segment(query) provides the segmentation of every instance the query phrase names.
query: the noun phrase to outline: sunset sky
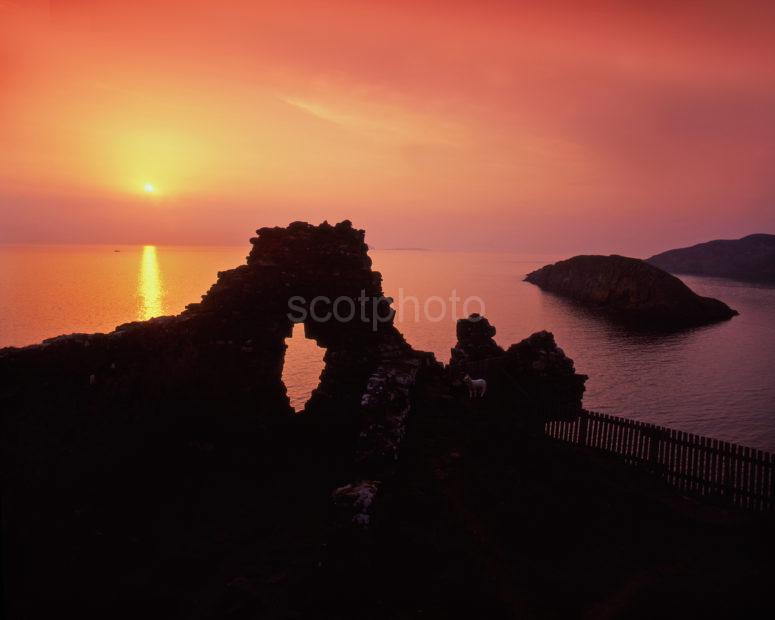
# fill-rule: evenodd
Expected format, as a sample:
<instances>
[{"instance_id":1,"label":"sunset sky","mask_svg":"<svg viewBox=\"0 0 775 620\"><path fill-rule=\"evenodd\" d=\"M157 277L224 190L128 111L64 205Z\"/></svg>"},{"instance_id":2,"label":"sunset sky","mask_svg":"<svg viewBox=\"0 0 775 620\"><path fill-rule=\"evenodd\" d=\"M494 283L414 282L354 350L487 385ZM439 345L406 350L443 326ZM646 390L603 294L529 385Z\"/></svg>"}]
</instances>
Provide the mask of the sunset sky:
<instances>
[{"instance_id":1,"label":"sunset sky","mask_svg":"<svg viewBox=\"0 0 775 620\"><path fill-rule=\"evenodd\" d=\"M639 256L708 239L775 231L775 2L652 1L592 2L359 1L289 2L166 0L0 0L0 243L241 243L259 226L350 218L376 247L416 246L444 249L489 249L540 252L618 252Z\"/></svg>"}]
</instances>

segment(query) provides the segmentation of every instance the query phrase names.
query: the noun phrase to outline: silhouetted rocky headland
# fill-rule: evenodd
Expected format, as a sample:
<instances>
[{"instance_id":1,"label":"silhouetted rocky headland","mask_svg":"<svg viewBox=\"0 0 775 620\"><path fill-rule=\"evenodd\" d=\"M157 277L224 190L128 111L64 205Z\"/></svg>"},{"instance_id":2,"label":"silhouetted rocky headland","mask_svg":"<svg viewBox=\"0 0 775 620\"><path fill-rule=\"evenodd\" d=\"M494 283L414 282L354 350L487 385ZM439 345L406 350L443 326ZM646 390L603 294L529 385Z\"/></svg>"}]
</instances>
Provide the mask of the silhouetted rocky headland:
<instances>
[{"instance_id":1,"label":"silhouetted rocky headland","mask_svg":"<svg viewBox=\"0 0 775 620\"><path fill-rule=\"evenodd\" d=\"M222 273L207 295L179 315L124 325L108 334L62 336L28 348L0 350L0 414L2 418L3 578L6 618L159 618L349 618L676 617L727 615L771 609L772 524L699 509L656 479L595 452L547 440L543 422L579 413L585 380L548 332L539 332L504 350L493 339L495 328L478 315L459 321L452 363L446 368L429 354L413 350L394 326L378 273L372 271L363 233L344 221L336 226L300 224L259 230L246 264ZM287 309L318 297L342 300L341 310L353 304L357 312L344 321L304 319L305 333L327 349L320 383L302 413L292 412L280 375L291 323ZM469 400L458 380L463 372L488 380L487 398Z\"/></svg>"},{"instance_id":2,"label":"silhouetted rocky headland","mask_svg":"<svg viewBox=\"0 0 775 620\"><path fill-rule=\"evenodd\" d=\"M689 247L671 250L649 257L647 262L671 273L704 275L752 281L775 282L775 234L753 234L736 240L714 240Z\"/></svg>"},{"instance_id":3,"label":"silhouetted rocky headland","mask_svg":"<svg viewBox=\"0 0 775 620\"><path fill-rule=\"evenodd\" d=\"M604 309L611 315L628 321L637 326L672 329L702 325L730 319L738 313L719 300L698 296L679 279L639 259L617 256L581 255L546 266L527 275L525 279L541 288L587 306Z\"/></svg>"}]
</instances>

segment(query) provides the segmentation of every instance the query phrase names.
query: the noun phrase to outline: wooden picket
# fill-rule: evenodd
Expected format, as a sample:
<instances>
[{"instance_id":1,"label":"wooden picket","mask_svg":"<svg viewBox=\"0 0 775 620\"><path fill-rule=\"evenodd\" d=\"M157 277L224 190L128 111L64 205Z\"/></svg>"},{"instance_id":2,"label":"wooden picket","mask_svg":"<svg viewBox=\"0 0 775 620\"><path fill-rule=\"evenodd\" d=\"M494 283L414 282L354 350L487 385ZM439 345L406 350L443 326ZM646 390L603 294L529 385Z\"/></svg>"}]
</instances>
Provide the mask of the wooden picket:
<instances>
[{"instance_id":1,"label":"wooden picket","mask_svg":"<svg viewBox=\"0 0 775 620\"><path fill-rule=\"evenodd\" d=\"M626 463L647 469L684 493L708 501L759 512L775 510L775 455L766 452L643 422L590 411L583 411L569 421L554 421L546 423L545 434L554 439L619 455Z\"/></svg>"}]
</instances>

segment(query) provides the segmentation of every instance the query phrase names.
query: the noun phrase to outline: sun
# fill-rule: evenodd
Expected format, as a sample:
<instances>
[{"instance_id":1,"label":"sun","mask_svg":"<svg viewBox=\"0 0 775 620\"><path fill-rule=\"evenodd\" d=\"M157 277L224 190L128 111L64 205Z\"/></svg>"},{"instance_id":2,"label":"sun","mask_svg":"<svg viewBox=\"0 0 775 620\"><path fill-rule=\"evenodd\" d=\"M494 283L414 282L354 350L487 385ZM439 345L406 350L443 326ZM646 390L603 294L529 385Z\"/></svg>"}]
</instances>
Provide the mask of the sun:
<instances>
[{"instance_id":1,"label":"sun","mask_svg":"<svg viewBox=\"0 0 775 620\"><path fill-rule=\"evenodd\" d=\"M154 187L152 183L145 183L143 187L145 192L148 193L153 193L154 191Z\"/></svg>"}]
</instances>

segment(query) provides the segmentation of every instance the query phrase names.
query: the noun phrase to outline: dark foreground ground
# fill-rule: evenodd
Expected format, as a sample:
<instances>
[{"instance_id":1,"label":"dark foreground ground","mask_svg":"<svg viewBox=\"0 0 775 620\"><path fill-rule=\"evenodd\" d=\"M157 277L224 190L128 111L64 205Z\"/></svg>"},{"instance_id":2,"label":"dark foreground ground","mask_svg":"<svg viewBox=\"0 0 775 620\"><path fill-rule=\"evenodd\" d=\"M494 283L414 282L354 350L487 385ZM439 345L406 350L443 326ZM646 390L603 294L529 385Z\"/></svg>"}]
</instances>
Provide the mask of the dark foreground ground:
<instances>
[{"instance_id":1,"label":"dark foreground ground","mask_svg":"<svg viewBox=\"0 0 775 620\"><path fill-rule=\"evenodd\" d=\"M11 512L4 510L4 528L12 527L13 537L3 537L5 617L160 618L613 618L774 617L772 521L733 515L680 498L655 479L600 456L538 438L527 438L513 427L508 415L470 404L439 378L422 381L396 475L384 485L371 529L338 527L330 498L331 489L351 478L347 443L316 421L300 416L273 430L270 438L247 427L200 442L168 434L143 439L135 462L84 472L79 481L63 480L57 492L39 496L36 489L13 489ZM20 525L16 506L36 506Z\"/></svg>"}]
</instances>

